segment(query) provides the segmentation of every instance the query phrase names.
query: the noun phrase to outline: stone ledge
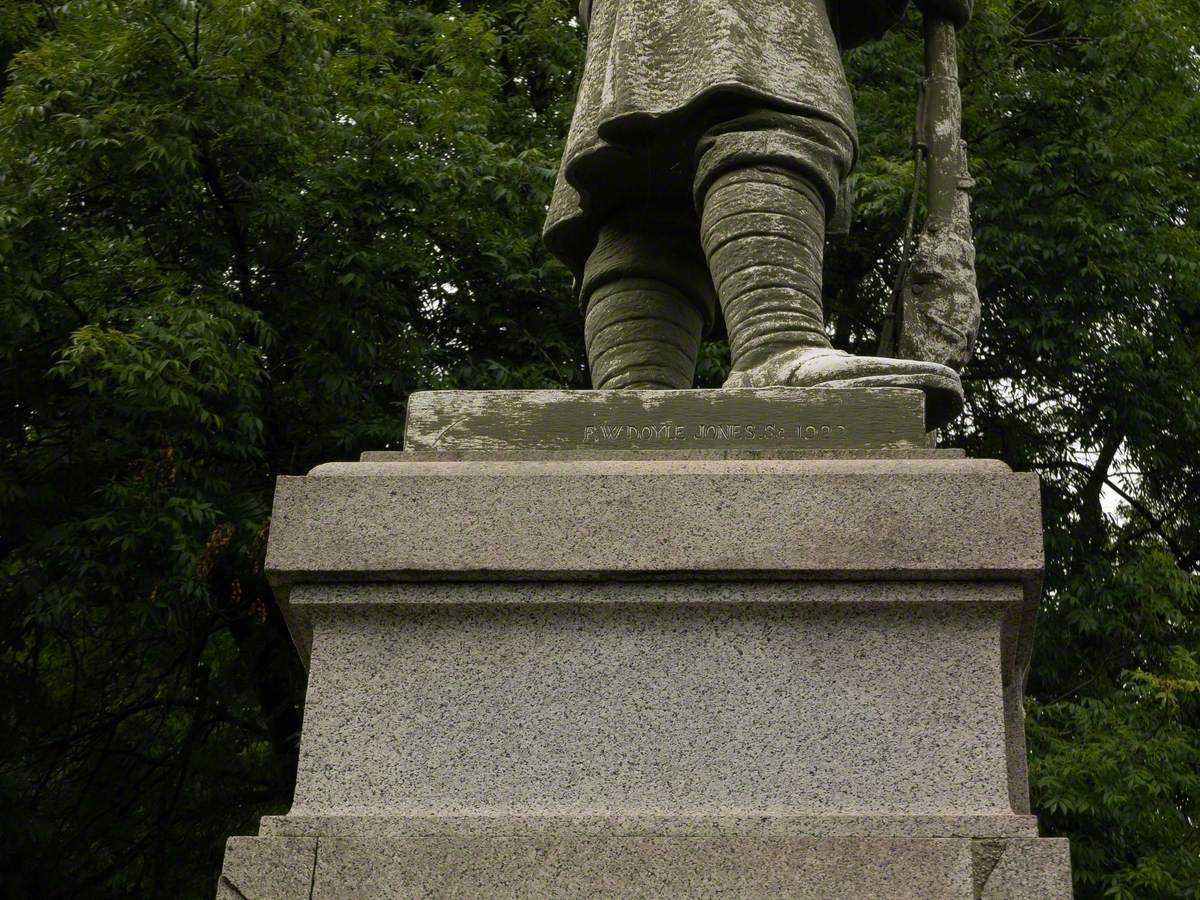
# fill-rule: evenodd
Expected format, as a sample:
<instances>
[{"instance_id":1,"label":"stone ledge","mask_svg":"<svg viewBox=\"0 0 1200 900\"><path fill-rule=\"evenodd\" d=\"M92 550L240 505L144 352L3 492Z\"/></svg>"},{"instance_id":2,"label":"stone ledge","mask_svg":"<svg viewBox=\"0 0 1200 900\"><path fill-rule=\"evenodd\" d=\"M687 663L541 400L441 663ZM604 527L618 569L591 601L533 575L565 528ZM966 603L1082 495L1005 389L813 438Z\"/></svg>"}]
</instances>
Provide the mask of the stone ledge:
<instances>
[{"instance_id":1,"label":"stone ledge","mask_svg":"<svg viewBox=\"0 0 1200 900\"><path fill-rule=\"evenodd\" d=\"M407 580L550 580L676 577L691 579L1018 580L1037 593L1043 564L1038 477L1010 472L1001 462L958 459L856 460L750 460L392 463L348 463L319 467L311 477L279 479L266 569L277 586L316 581Z\"/></svg>"},{"instance_id":2,"label":"stone ledge","mask_svg":"<svg viewBox=\"0 0 1200 900\"><path fill-rule=\"evenodd\" d=\"M489 586L484 594L475 582L299 584L290 594L291 608L306 617L324 612L363 610L382 607L523 606L709 606L808 605L841 606L992 605L1009 608L1020 606L1024 596L1013 582L861 582L785 581L770 583L759 581L713 581L698 589L694 582L660 580L641 582L610 581L500 582Z\"/></svg>"},{"instance_id":3,"label":"stone ledge","mask_svg":"<svg viewBox=\"0 0 1200 900\"><path fill-rule=\"evenodd\" d=\"M314 838L314 854L279 879L278 858L295 854L294 838L238 838L237 859L227 861L217 896L242 900L331 900L337 898L479 897L536 898L551 897L692 898L730 895L745 898L789 897L801 900L861 900L868 897L895 900L1067 900L1072 896L1067 841L1040 839L977 841L964 839L844 838L727 838L586 836L530 837Z\"/></svg>"},{"instance_id":4,"label":"stone ledge","mask_svg":"<svg viewBox=\"0 0 1200 900\"><path fill-rule=\"evenodd\" d=\"M521 815L465 816L385 816L349 810L345 815L307 815L301 812L262 817L259 835L274 837L351 837L454 836L458 837L569 836L595 835L631 837L784 837L969 838L980 839L1037 838L1038 822L1032 815L804 815L800 814L746 815L544 816Z\"/></svg>"},{"instance_id":5,"label":"stone ledge","mask_svg":"<svg viewBox=\"0 0 1200 900\"><path fill-rule=\"evenodd\" d=\"M442 450L430 451L396 450L365 451L360 456L359 462L383 463L406 462L502 461L559 461L582 460L631 461L651 458L657 460L785 460L836 459L964 459L966 451L956 448L922 449L884 449L876 450L854 449L799 450L777 449L766 450L744 449L654 450L584 449L565 450Z\"/></svg>"},{"instance_id":6,"label":"stone ledge","mask_svg":"<svg viewBox=\"0 0 1200 900\"><path fill-rule=\"evenodd\" d=\"M431 476L460 477L476 474L533 477L565 476L578 473L625 475L785 475L800 472L828 477L937 474L952 474L972 476L1013 474L1008 466L997 460L975 460L957 456L916 456L909 454L832 457L805 455L743 457L724 454L718 458L706 458L688 454L665 458L643 453L614 460L610 456L582 457L576 454L544 454L542 459L531 459L526 455L497 458L454 460L443 459L443 454L422 454L412 453L399 460L325 463L312 468L306 477L427 477Z\"/></svg>"}]
</instances>

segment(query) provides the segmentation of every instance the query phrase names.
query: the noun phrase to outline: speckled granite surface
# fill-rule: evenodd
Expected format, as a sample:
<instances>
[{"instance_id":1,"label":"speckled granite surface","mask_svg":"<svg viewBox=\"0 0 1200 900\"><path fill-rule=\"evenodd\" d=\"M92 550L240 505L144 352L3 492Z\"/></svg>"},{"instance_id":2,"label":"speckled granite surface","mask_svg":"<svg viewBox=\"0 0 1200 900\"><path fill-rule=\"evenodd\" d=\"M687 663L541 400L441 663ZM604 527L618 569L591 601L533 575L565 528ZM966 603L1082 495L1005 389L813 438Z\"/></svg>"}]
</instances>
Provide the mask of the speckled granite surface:
<instances>
[{"instance_id":1,"label":"speckled granite surface","mask_svg":"<svg viewBox=\"0 0 1200 900\"><path fill-rule=\"evenodd\" d=\"M401 816L513 814L567 816L583 815L848 814L990 815L1011 812L1004 733L1000 636L1005 607L1021 604L1020 586L997 584L852 584L751 582L702 584L472 584L337 588L340 603L321 602L314 615L315 635L294 810L297 815L382 814Z\"/></svg>"},{"instance_id":2,"label":"speckled granite surface","mask_svg":"<svg viewBox=\"0 0 1200 900\"><path fill-rule=\"evenodd\" d=\"M850 838L715 838L568 836L535 838L506 836L437 838L322 837L301 848L294 838L231 838L218 900L396 900L400 898L674 898L679 897L796 898L806 900L1063 900L1071 896L1068 848L1065 840L1023 839L989 842L960 839ZM298 870L276 879L278 860L294 854Z\"/></svg>"},{"instance_id":3,"label":"speckled granite surface","mask_svg":"<svg viewBox=\"0 0 1200 900\"><path fill-rule=\"evenodd\" d=\"M1013 473L997 461L938 459L756 459L582 460L337 463L319 467L310 476L278 479L267 564L278 586L319 581L377 580L382 576L422 580L632 578L649 575L694 578L950 578L983 577L1035 581L1044 565L1037 476Z\"/></svg>"},{"instance_id":4,"label":"speckled granite surface","mask_svg":"<svg viewBox=\"0 0 1200 900\"><path fill-rule=\"evenodd\" d=\"M289 815L265 818L260 837L230 839L220 898L508 896L927 898L1069 898L1066 842L1041 840L1028 810L1020 700L1042 560L1036 481L997 464L929 454L911 459L434 460L338 464L281 485L269 556L274 578L290 593L292 623L312 646L297 792Z\"/></svg>"}]
</instances>

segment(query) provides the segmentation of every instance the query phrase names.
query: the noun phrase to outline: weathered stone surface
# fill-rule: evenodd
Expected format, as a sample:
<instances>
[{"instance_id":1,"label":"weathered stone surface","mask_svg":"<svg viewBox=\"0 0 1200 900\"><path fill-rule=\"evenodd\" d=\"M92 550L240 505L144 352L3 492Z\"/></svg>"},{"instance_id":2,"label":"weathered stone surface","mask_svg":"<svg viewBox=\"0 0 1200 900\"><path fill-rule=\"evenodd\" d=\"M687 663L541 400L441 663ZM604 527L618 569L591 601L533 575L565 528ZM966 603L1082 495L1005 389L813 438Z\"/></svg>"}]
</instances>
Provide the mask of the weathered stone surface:
<instances>
[{"instance_id":1,"label":"weathered stone surface","mask_svg":"<svg viewBox=\"0 0 1200 900\"><path fill-rule=\"evenodd\" d=\"M564 817L1011 816L1002 675L1012 613L1024 604L1016 583L558 583L534 584L420 584L307 586L293 590L292 603L313 624L314 642L293 816L421 817L510 815Z\"/></svg>"},{"instance_id":2,"label":"weathered stone surface","mask_svg":"<svg viewBox=\"0 0 1200 900\"><path fill-rule=\"evenodd\" d=\"M696 578L952 579L971 578L1020 580L1034 590L1043 562L1037 476L1011 473L1001 462L970 460L649 460L635 461L344 463L317 467L309 477L279 479L266 567L278 586L308 581L403 579L562 579L661 576Z\"/></svg>"},{"instance_id":3,"label":"weathered stone surface","mask_svg":"<svg viewBox=\"0 0 1200 900\"><path fill-rule=\"evenodd\" d=\"M998 858L980 889L979 900L1053 900L1072 897L1069 843L1066 839L1019 839L1001 842Z\"/></svg>"},{"instance_id":4,"label":"weathered stone surface","mask_svg":"<svg viewBox=\"0 0 1200 900\"><path fill-rule=\"evenodd\" d=\"M739 0L733 3L714 0L626 0L604 3L581 2L581 20L590 24L590 34L573 119L546 225L547 245L576 272L581 270L604 216L614 205L653 195L658 207L677 207L690 200L698 140L707 123L723 121L709 109L723 102L729 110L774 109L820 112L804 118L836 127L846 143L844 169L852 163L854 124L852 104L826 3L815 0ZM846 20L858 38L883 31L882 11L895 12L894 4L875 3L834 20ZM785 147L776 154L787 160L798 156L820 172L821 154ZM743 165L761 161L762 147L753 147ZM772 130L760 127L761 145L773 137ZM588 192L591 202L582 204L578 191Z\"/></svg>"},{"instance_id":5,"label":"weathered stone surface","mask_svg":"<svg viewBox=\"0 0 1200 900\"><path fill-rule=\"evenodd\" d=\"M409 397L405 436L405 450L531 450L860 449L922 448L926 446L924 395L918 390L877 389L863 390L770 388L739 390L475 391L418 392Z\"/></svg>"},{"instance_id":6,"label":"weathered stone surface","mask_svg":"<svg viewBox=\"0 0 1200 900\"><path fill-rule=\"evenodd\" d=\"M743 815L731 814L674 816L670 815L502 815L472 816L310 815L292 814L264 817L260 823L261 836L407 837L418 836L508 836L587 835L767 838L854 837L951 838L977 838L981 836L1000 847L1007 838L1037 838L1038 828L1035 816L1010 814L945 816L931 815ZM988 865L988 872L998 859L999 853Z\"/></svg>"},{"instance_id":7,"label":"weathered stone surface","mask_svg":"<svg viewBox=\"0 0 1200 900\"><path fill-rule=\"evenodd\" d=\"M724 450L655 450L650 458L661 461L718 460L902 460L906 459L939 460L965 459L965 451L957 448L921 449L864 450L761 450L744 449ZM360 462L378 463L407 462L536 461L645 461L648 456L647 452L634 450L598 450L585 448L567 451L507 450L477 451L398 451L394 450L366 451L360 455Z\"/></svg>"},{"instance_id":8,"label":"weathered stone surface","mask_svg":"<svg viewBox=\"0 0 1200 900\"><path fill-rule=\"evenodd\" d=\"M313 837L232 837L227 841L222 873L217 886L217 900L308 900L311 894L316 863L317 839Z\"/></svg>"},{"instance_id":9,"label":"weathered stone surface","mask_svg":"<svg viewBox=\"0 0 1200 900\"><path fill-rule=\"evenodd\" d=\"M262 821L267 861L250 863L254 846L231 843L223 889L261 897L550 896L708 896L1068 898L1069 869L1063 844L1039 841L1026 799L1021 695L1041 556L1036 481L993 463L936 455L868 460L737 458L719 457L624 460L477 458L442 463L432 456L326 466L281 486L269 558L290 595L292 622L308 630L313 650L295 803L289 814ZM294 863L305 874L254 895L273 859L307 848L317 859Z\"/></svg>"},{"instance_id":10,"label":"weathered stone surface","mask_svg":"<svg viewBox=\"0 0 1200 900\"><path fill-rule=\"evenodd\" d=\"M279 480L267 568L278 587L317 581L438 580L754 579L925 580L988 579L1018 581L1025 586L1025 605L1011 614L1003 673L1006 684L1020 684L1028 660L1042 561L1037 477L1014 474L999 462L940 458L929 459L813 460L558 460L329 464L307 477ZM307 624L292 616L298 644L308 647ZM1013 765L1023 765L1024 751L1013 746ZM1023 790L1012 799L1022 809Z\"/></svg>"},{"instance_id":11,"label":"weathered stone surface","mask_svg":"<svg viewBox=\"0 0 1200 900\"><path fill-rule=\"evenodd\" d=\"M900 900L971 900L970 842L869 839L736 839L602 836L531 839L499 836L485 839L442 837L398 841L323 839L312 900L337 898L460 897L652 898L729 896L763 898L785 897L818 900L862 900L873 896Z\"/></svg>"},{"instance_id":12,"label":"weathered stone surface","mask_svg":"<svg viewBox=\"0 0 1200 900\"><path fill-rule=\"evenodd\" d=\"M923 360L851 356L833 351L825 332L821 282L826 231L849 225L849 178L858 153L851 95L838 55L846 43L880 35L906 4L894 0L848 3L819 0L617 0L596 4L583 0L579 16L591 26L575 110L545 228L546 245L573 270L585 316L585 340L594 388L678 388L692 385L701 335L719 303L728 335L732 369L725 387L917 387L928 393L927 425L931 430L955 418L963 408L962 384L955 370ZM968 20L971 0L941 0L924 6L927 15L954 10L957 22ZM942 173L945 141L924 139L931 170ZM933 131L958 144L960 121L941 115Z\"/></svg>"},{"instance_id":13,"label":"weathered stone surface","mask_svg":"<svg viewBox=\"0 0 1200 900\"><path fill-rule=\"evenodd\" d=\"M961 372L972 356L981 321L981 304L977 285L969 190L974 184L970 174L966 146L962 139L962 104L958 78L957 39L952 22L926 19L926 78L923 95L924 110L919 122L925 128L927 218L903 281L898 301L881 341L881 352L897 352L901 356L941 363Z\"/></svg>"},{"instance_id":14,"label":"weathered stone surface","mask_svg":"<svg viewBox=\"0 0 1200 900\"><path fill-rule=\"evenodd\" d=\"M1071 896L1066 841L1020 839L990 842L951 838L698 836L585 834L536 835L335 836L312 841L304 883L285 877L244 881L250 893L223 893L218 896L251 900L385 900L421 897L571 898L578 897L646 898L736 896L746 898L784 897L817 900L1067 900ZM274 876L280 838L247 838L239 849L243 866ZM1014 880L1006 862L1020 858L1019 877Z\"/></svg>"}]
</instances>

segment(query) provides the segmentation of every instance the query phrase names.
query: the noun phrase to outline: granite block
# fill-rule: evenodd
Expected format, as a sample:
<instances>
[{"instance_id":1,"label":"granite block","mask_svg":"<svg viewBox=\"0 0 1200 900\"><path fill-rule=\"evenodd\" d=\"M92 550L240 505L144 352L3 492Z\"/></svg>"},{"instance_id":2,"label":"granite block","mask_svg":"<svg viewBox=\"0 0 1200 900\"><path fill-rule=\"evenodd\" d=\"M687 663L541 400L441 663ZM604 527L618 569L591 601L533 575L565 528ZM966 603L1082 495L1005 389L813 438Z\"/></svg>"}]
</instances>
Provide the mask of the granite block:
<instances>
[{"instance_id":1,"label":"granite block","mask_svg":"<svg viewBox=\"0 0 1200 900\"><path fill-rule=\"evenodd\" d=\"M1020 585L939 583L847 584L796 582L567 584L419 584L307 586L299 597L316 630L293 816L818 816L823 815L1012 816L1002 671L1006 611L1023 604Z\"/></svg>"},{"instance_id":2,"label":"granite block","mask_svg":"<svg viewBox=\"0 0 1200 900\"><path fill-rule=\"evenodd\" d=\"M279 869L283 838L242 838L236 864L255 875L240 881L246 892L223 880L221 897L242 900L400 900L419 897L576 898L588 897L641 898L734 896L744 898L781 897L818 900L1066 900L1071 896L1066 841L1023 839L984 842L960 839L810 837L617 835L564 833L533 836L496 834L389 837L371 835L324 837L307 847L307 862L296 867L303 880Z\"/></svg>"},{"instance_id":3,"label":"granite block","mask_svg":"<svg viewBox=\"0 0 1200 900\"><path fill-rule=\"evenodd\" d=\"M1001 462L958 459L830 460L703 460L351 463L318 467L311 476L279 479L266 568L278 587L311 581L632 578L672 576L690 578L952 579L1013 579L1036 591L1043 563L1037 476L1011 473Z\"/></svg>"},{"instance_id":4,"label":"granite block","mask_svg":"<svg viewBox=\"0 0 1200 900\"><path fill-rule=\"evenodd\" d=\"M910 900L972 900L970 842L961 840L668 838L570 837L532 839L500 836L468 839L449 837L407 839L403 842L337 838L323 840L312 900L426 897L553 898L786 897L801 900L865 900L871 898Z\"/></svg>"},{"instance_id":5,"label":"granite block","mask_svg":"<svg viewBox=\"0 0 1200 900\"><path fill-rule=\"evenodd\" d=\"M987 856L995 861L987 872L978 894L979 900L1070 900L1072 893L1069 841L1065 839L1019 839L1000 842L998 854L994 848Z\"/></svg>"},{"instance_id":6,"label":"granite block","mask_svg":"<svg viewBox=\"0 0 1200 900\"><path fill-rule=\"evenodd\" d=\"M217 900L309 900L312 891L317 857L317 839L313 837L232 837L227 842L222 872L217 887Z\"/></svg>"},{"instance_id":7,"label":"granite block","mask_svg":"<svg viewBox=\"0 0 1200 900\"><path fill-rule=\"evenodd\" d=\"M280 483L267 565L312 656L295 803L288 815L264 818L261 838L231 840L220 895L270 898L454 896L692 896L1056 900L1071 896L1066 842L1040 840L1028 808L1021 700L1042 564L1038 482L997 463L939 451L879 451L867 459L826 452L708 450L596 459L583 452L460 451L328 465Z\"/></svg>"}]
</instances>

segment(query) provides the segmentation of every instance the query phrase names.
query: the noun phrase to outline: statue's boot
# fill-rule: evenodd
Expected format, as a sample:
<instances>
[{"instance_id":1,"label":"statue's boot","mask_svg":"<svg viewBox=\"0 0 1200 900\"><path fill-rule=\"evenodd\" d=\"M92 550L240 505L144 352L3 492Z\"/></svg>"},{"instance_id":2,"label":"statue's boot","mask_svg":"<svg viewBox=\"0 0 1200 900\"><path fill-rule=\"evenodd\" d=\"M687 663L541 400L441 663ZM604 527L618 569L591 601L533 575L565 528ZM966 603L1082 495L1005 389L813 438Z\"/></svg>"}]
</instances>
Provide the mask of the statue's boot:
<instances>
[{"instance_id":1,"label":"statue's boot","mask_svg":"<svg viewBox=\"0 0 1200 900\"><path fill-rule=\"evenodd\" d=\"M684 389L692 387L702 334L713 321L716 306L705 259L695 239L694 218L658 209L616 216L600 230L598 241L584 268L581 291L585 309L585 341L594 389Z\"/></svg>"},{"instance_id":2,"label":"statue's boot","mask_svg":"<svg viewBox=\"0 0 1200 900\"><path fill-rule=\"evenodd\" d=\"M821 276L825 241L825 203L817 189L800 173L784 168L757 166L729 170L713 179L703 201L701 238L729 335L733 367L725 387L893 387L922 389L926 395L926 426L932 430L957 416L963 405L961 381L954 370L938 364L914 360L855 356L833 349L824 328Z\"/></svg>"},{"instance_id":3,"label":"statue's boot","mask_svg":"<svg viewBox=\"0 0 1200 900\"><path fill-rule=\"evenodd\" d=\"M621 278L606 283L589 296L585 321L585 340L594 389L685 389L692 387L704 321L695 307L667 283L642 278Z\"/></svg>"}]
</instances>

